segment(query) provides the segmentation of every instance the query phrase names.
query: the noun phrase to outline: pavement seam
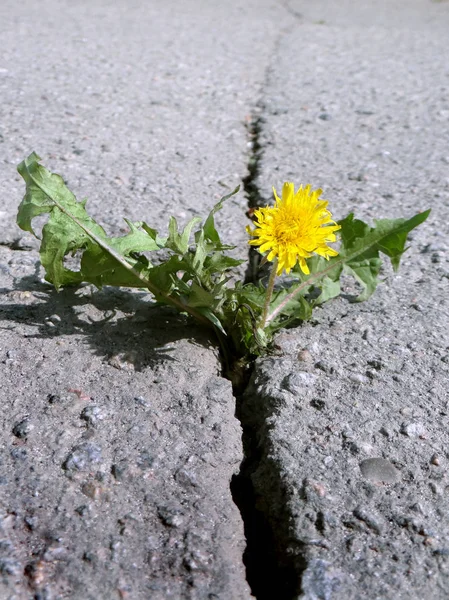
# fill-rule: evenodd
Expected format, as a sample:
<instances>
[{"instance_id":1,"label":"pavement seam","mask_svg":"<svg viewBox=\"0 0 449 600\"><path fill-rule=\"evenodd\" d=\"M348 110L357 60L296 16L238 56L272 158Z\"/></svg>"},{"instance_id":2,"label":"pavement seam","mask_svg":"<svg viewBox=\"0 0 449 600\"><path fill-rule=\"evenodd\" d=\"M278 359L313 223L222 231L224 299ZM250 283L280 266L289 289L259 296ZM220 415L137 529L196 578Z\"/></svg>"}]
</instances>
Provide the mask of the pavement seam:
<instances>
[{"instance_id":1,"label":"pavement seam","mask_svg":"<svg viewBox=\"0 0 449 600\"><path fill-rule=\"evenodd\" d=\"M250 388L255 368L254 360L243 374L243 378L234 378L233 388L236 404L236 416L240 423L242 430L243 458L238 475L233 476L230 487L234 502L240 510L247 544L243 557L248 583L254 596L259 600L271 600L275 597L280 600L289 600L294 597L298 583L298 564L294 557L278 550L287 547L289 524L289 513L285 503L280 523L274 524L258 502L256 487L253 482L253 476L258 470L268 450L269 438L263 443L261 433L269 427L269 421L262 408L258 413L260 420L254 422L254 415L249 415L245 409L245 396ZM271 59L266 68L259 99L254 107L247 127L250 151L248 157L248 174L243 180L243 186L248 205L247 217L251 218L255 208L266 205L267 201L258 184L261 162L264 154L263 133L266 110L265 91L270 82L274 67L274 59L285 31L281 31L274 43ZM267 268L260 268L261 254L253 247L248 248L248 265L245 275L244 283L257 283L267 277ZM273 478L277 480L281 491L281 474L275 465L272 472L267 474L267 486L272 487ZM285 1L282 5L288 13L300 19L301 15L294 13ZM262 406L266 399L256 397L256 404ZM287 29L295 27L290 25Z\"/></svg>"}]
</instances>

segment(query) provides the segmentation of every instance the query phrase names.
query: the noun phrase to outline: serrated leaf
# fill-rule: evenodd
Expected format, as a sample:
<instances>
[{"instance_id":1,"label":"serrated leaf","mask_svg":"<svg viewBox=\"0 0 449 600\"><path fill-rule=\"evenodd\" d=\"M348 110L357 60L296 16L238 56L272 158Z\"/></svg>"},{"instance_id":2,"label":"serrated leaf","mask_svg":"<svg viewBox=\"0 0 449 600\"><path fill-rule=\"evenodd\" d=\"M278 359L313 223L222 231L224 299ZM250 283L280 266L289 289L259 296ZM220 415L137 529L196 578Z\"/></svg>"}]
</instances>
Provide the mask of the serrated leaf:
<instances>
[{"instance_id":1,"label":"serrated leaf","mask_svg":"<svg viewBox=\"0 0 449 600\"><path fill-rule=\"evenodd\" d=\"M220 253L215 253L206 259L205 264L205 269L212 272L222 273L241 264L245 262L245 260L235 259L229 256L224 255Z\"/></svg>"},{"instance_id":2,"label":"serrated leaf","mask_svg":"<svg viewBox=\"0 0 449 600\"><path fill-rule=\"evenodd\" d=\"M203 270L203 266L207 256L208 250L204 238L204 234L202 230L201 230L196 238L196 247L194 255L192 259L192 267L195 272L201 277Z\"/></svg>"},{"instance_id":3,"label":"serrated leaf","mask_svg":"<svg viewBox=\"0 0 449 600\"><path fill-rule=\"evenodd\" d=\"M319 283L321 291L320 295L314 300L313 304L318 305L322 304L327 301L336 297L339 296L341 289L339 280L334 280L327 276L324 276Z\"/></svg>"},{"instance_id":4,"label":"serrated leaf","mask_svg":"<svg viewBox=\"0 0 449 600\"><path fill-rule=\"evenodd\" d=\"M388 232L391 226L389 220L381 220L375 221L377 230L386 232L386 235L378 243L380 251L389 256L390 260L395 271L399 268L400 260L402 255L406 249L405 246L407 238L407 234L426 220L431 211L429 210L417 214L408 220L404 219L399 219L395 220L396 224L394 231Z\"/></svg>"},{"instance_id":5,"label":"serrated leaf","mask_svg":"<svg viewBox=\"0 0 449 600\"><path fill-rule=\"evenodd\" d=\"M326 286L324 298L331 292L336 291L336 287L332 290L330 282L338 282L343 270L352 274L363 287L363 292L358 296L357 301L366 300L372 294L378 283L377 277L382 263L378 253L383 253L389 257L394 269L398 268L401 256L405 250L406 237L409 232L427 219L430 209L407 219L386 219L375 221L375 226L371 227L359 220L354 219L353 213L338 223L341 227L341 245L338 256L331 258L325 263L321 257L315 257L309 260L308 264L312 267L310 275L299 274L300 284L291 288L285 298L271 311L267 318L267 323L273 322L298 295L303 295L310 286L321 287ZM322 301L319 296L318 301Z\"/></svg>"},{"instance_id":6,"label":"serrated leaf","mask_svg":"<svg viewBox=\"0 0 449 600\"><path fill-rule=\"evenodd\" d=\"M218 233L215 227L214 215L223 208L224 202L239 192L240 186L237 186L231 193L226 195L222 197L219 201L213 208L209 214L202 228L203 230L205 239L209 240L216 245L221 245L221 241Z\"/></svg>"},{"instance_id":7,"label":"serrated leaf","mask_svg":"<svg viewBox=\"0 0 449 600\"><path fill-rule=\"evenodd\" d=\"M200 307L204 307L212 309L215 309L215 306L218 299L214 295L214 294L203 288L195 282L192 283L189 289L188 305L196 308Z\"/></svg>"},{"instance_id":8,"label":"serrated leaf","mask_svg":"<svg viewBox=\"0 0 449 600\"><path fill-rule=\"evenodd\" d=\"M55 206L53 200L49 197L39 183L45 183L48 178L51 178L51 187L55 189L55 194L61 195L68 204L76 203L76 199L67 189L62 179L59 175L51 174L44 169L38 162L41 158L33 151L17 168L19 173L26 183L26 193L18 209L17 224L22 230L30 232L36 236L31 224L33 218L41 214L50 212Z\"/></svg>"},{"instance_id":9,"label":"serrated leaf","mask_svg":"<svg viewBox=\"0 0 449 600\"><path fill-rule=\"evenodd\" d=\"M182 255L188 251L190 238L193 227L201 221L201 217L195 217L188 222L181 234L178 231L178 225L175 217L170 217L169 224L169 236L166 242L166 247Z\"/></svg>"},{"instance_id":10,"label":"serrated leaf","mask_svg":"<svg viewBox=\"0 0 449 600\"><path fill-rule=\"evenodd\" d=\"M167 238L161 238L159 235L157 230L148 226L148 224L144 222L141 222L140 225L145 232L155 241L159 248L164 248L167 240Z\"/></svg>"},{"instance_id":11,"label":"serrated leaf","mask_svg":"<svg viewBox=\"0 0 449 600\"><path fill-rule=\"evenodd\" d=\"M363 291L355 300L359 302L367 300L376 289L378 282L378 275L382 264L382 260L376 256L358 260L354 259L343 265L344 271L354 276L355 279L360 283L363 288Z\"/></svg>"}]
</instances>

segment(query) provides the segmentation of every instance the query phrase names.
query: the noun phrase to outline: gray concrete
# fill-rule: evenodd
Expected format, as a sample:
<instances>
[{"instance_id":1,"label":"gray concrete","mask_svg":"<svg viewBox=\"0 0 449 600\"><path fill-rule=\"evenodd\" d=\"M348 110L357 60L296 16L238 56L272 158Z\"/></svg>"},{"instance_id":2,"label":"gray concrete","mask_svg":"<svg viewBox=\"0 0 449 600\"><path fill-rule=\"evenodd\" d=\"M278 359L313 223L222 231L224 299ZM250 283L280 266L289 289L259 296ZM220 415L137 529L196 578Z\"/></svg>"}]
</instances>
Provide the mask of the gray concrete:
<instances>
[{"instance_id":1,"label":"gray concrete","mask_svg":"<svg viewBox=\"0 0 449 600\"><path fill-rule=\"evenodd\" d=\"M231 385L221 376L218 352L208 334L169 310L153 309L146 293L83 288L56 294L41 281L36 242L15 227L15 214L24 189L14 167L33 149L49 168L62 174L78 197L89 197L90 212L113 234L123 231L122 216L165 228L169 213L184 221L204 212L245 178L251 154L247 128L253 114L260 115L258 190L269 202L271 186L290 179L323 187L337 219L353 209L360 218L407 215L431 206L433 215L415 233L398 276L385 268L384 282L368 304L350 305L356 287L348 280L343 297L316 311L313 322L278 335L279 354L259 361L240 407L257 507L273 530L274 557L286 582L265 569L277 588L259 591L258 598L349 599L445 598L448 581L447 371L449 138L448 3L416 0L369 2L319 0L226 2L67 2L3 1L0 5L0 186L2 201L0 208L0 367L2 412L0 478L0 599L224 599L250 598L242 557L245 544L241 517L231 498L230 481L243 456ZM243 192L229 203L221 218L224 234L246 256L245 219L246 199Z\"/></svg>"},{"instance_id":2,"label":"gray concrete","mask_svg":"<svg viewBox=\"0 0 449 600\"><path fill-rule=\"evenodd\" d=\"M268 199L272 183L280 187L285 178L323 188L335 215L340 218L352 210L362 219L411 215L418 210L434 209L428 221L415 232L398 276L386 267L381 287L367 304L350 305L357 288L348 280L344 297L316 311L312 322L278 336L281 356L258 361L243 407L264 454L253 474L260 509L267 515L277 536L278 558L303 576L292 583L299 598L343 600L355 599L446 598L449 584L448 420L448 311L449 135L448 4L419 1L371 3L302 1L288 3L298 23L280 40L264 95L265 101L261 137L262 153L258 186Z\"/></svg>"},{"instance_id":3,"label":"gray concrete","mask_svg":"<svg viewBox=\"0 0 449 600\"><path fill-rule=\"evenodd\" d=\"M107 600L114 598L247 598L249 593L242 561L244 546L243 527L238 509L233 505L229 485L242 457L239 428L230 383L221 377L216 347L207 337L168 312L150 310L147 295L84 290L56 295L39 279L37 243L15 227L15 214L24 189L15 167L33 149L41 155L47 168L62 174L75 194L89 199L89 211L114 235L124 231L123 217L143 220L164 231L171 213L184 223L194 215L203 215L247 175L248 145L246 125L259 95L279 25L289 15L275 2L105 2L0 2L0 121L1 253L2 322L1 339L2 464L0 598L61 598ZM241 193L224 210L227 237L246 254L245 198Z\"/></svg>"}]
</instances>

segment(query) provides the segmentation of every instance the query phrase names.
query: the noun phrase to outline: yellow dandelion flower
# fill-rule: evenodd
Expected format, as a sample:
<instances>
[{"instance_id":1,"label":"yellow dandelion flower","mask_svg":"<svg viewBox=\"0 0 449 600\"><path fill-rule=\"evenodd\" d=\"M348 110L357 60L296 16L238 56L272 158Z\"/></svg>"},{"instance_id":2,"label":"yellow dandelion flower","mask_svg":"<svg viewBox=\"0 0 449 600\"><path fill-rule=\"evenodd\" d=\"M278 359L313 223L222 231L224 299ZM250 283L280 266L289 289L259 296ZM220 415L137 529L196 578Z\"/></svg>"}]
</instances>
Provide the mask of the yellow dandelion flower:
<instances>
[{"instance_id":1,"label":"yellow dandelion flower","mask_svg":"<svg viewBox=\"0 0 449 600\"><path fill-rule=\"evenodd\" d=\"M249 244L260 247L259 251L263 254L268 253L266 258L270 261L278 260L277 275L281 274L284 270L287 274L298 262L303 273L310 274L306 261L314 253L327 258L337 256L338 252L326 244L337 241L335 232L341 228L332 219L332 215L327 209L328 201L318 199L322 193L321 189L312 191L310 185L302 186L295 192L293 183L287 182L283 184L282 199L279 198L274 187L275 206L256 209L254 213L257 220L255 230L247 226L247 231L254 239L249 240Z\"/></svg>"}]
</instances>

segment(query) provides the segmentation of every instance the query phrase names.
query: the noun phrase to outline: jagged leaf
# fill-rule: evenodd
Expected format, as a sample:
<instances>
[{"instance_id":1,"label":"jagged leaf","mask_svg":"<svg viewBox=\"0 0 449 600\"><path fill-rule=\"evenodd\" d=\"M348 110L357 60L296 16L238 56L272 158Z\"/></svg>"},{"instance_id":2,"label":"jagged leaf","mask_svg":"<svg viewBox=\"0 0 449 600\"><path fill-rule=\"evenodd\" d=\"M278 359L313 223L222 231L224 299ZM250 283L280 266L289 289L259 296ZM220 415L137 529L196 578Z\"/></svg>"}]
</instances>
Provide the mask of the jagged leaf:
<instances>
[{"instance_id":1,"label":"jagged leaf","mask_svg":"<svg viewBox=\"0 0 449 600\"><path fill-rule=\"evenodd\" d=\"M214 215L220 210L222 209L224 202L239 192L240 186L237 186L232 192L222 197L217 204L213 207L206 220L203 226L203 230L205 239L209 240L217 246L221 246L221 241L218 233L215 227Z\"/></svg>"},{"instance_id":2,"label":"jagged leaf","mask_svg":"<svg viewBox=\"0 0 449 600\"><path fill-rule=\"evenodd\" d=\"M314 300L313 305L319 305L329 300L339 296L341 289L339 280L334 280L325 275L319 283L319 288L322 290L318 297Z\"/></svg>"},{"instance_id":3,"label":"jagged leaf","mask_svg":"<svg viewBox=\"0 0 449 600\"><path fill-rule=\"evenodd\" d=\"M178 231L178 225L175 217L170 217L169 224L169 236L166 242L166 247L182 255L188 251L191 233L194 226L201 221L201 217L195 217L188 222L181 234Z\"/></svg>"},{"instance_id":4,"label":"jagged leaf","mask_svg":"<svg viewBox=\"0 0 449 600\"><path fill-rule=\"evenodd\" d=\"M88 215L85 209L85 201L79 202L65 184L61 177L51 173L38 163L39 157L34 152L17 167L26 183L26 193L19 208L17 222L21 228L32 232L31 221L38 214L49 213L49 219L42 231L42 241L40 250L41 260L46 272L46 279L58 288L64 285L76 284L86 281L99 285L144 286L143 269L149 265L148 261L137 258L136 253L160 249L158 243L137 225L127 221L131 233L117 238L108 238L103 228ZM65 256L77 252L82 254L80 271L69 270L64 264Z\"/></svg>"}]
</instances>

